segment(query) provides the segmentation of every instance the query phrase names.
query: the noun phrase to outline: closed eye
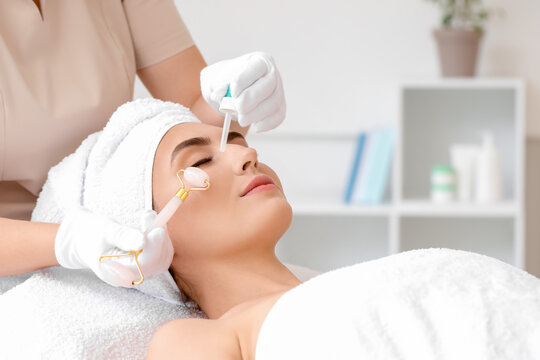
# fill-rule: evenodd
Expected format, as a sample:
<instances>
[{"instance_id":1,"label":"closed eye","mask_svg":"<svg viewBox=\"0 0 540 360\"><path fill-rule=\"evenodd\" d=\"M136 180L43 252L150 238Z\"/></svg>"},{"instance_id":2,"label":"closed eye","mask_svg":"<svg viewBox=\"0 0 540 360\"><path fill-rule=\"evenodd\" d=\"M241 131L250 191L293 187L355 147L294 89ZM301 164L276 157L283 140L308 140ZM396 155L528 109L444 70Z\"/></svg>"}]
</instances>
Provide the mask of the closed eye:
<instances>
[{"instance_id":1,"label":"closed eye","mask_svg":"<svg viewBox=\"0 0 540 360\"><path fill-rule=\"evenodd\" d=\"M202 159L196 162L192 165L190 166L193 167L198 167L202 165L211 161L212 159L212 157L208 157L203 159Z\"/></svg>"}]
</instances>

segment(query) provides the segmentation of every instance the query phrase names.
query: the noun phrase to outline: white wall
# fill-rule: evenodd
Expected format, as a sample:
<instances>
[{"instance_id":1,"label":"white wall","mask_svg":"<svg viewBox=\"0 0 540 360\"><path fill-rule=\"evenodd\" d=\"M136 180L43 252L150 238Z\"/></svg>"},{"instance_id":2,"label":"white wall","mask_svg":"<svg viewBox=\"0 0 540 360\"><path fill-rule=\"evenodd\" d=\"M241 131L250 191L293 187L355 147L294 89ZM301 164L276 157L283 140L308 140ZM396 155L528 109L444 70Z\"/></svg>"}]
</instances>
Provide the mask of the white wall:
<instances>
[{"instance_id":1,"label":"white wall","mask_svg":"<svg viewBox=\"0 0 540 360\"><path fill-rule=\"evenodd\" d=\"M394 120L396 112L396 85L399 81L438 76L439 72L437 53L431 30L438 25L439 13L433 5L424 0L287 0L175 0L177 6L207 62L211 63L257 50L266 51L274 56L283 77L288 106L287 121L276 131L354 131L373 122L386 122ZM486 4L503 10L503 14L490 19L482 46L478 66L478 76L524 77L527 85L527 133L533 137L527 145L527 269L540 276L540 230L536 215L540 206L540 192L536 189L540 174L540 123L540 0L485 0ZM147 95L141 83L137 81L135 97ZM347 167L350 159L339 159Z\"/></svg>"},{"instance_id":2,"label":"white wall","mask_svg":"<svg viewBox=\"0 0 540 360\"><path fill-rule=\"evenodd\" d=\"M332 1L312 0L210 0L198 1L176 0L176 4L206 60L211 63L255 50L266 51L274 56L283 77L288 106L287 120L279 131L301 131L307 127L317 131L336 130L356 130L366 123L393 120L396 113L395 85L401 80L436 76L439 71L435 45L430 30L438 24L439 13L435 6L425 0L336 0ZM528 133L540 137L540 103L532 100L540 97L540 0L487 0L486 4L504 9L505 15L494 18L489 23L479 62L478 73L482 76L524 76L528 84Z\"/></svg>"}]
</instances>

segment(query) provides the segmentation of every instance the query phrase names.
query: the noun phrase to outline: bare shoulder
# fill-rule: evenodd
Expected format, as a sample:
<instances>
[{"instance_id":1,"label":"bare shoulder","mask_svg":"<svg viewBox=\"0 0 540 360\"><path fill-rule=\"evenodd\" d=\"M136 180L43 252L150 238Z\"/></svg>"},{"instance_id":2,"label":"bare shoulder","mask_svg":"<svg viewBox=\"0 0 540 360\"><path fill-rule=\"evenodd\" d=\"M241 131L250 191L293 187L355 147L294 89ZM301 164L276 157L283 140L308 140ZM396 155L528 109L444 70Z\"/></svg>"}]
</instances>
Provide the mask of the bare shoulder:
<instances>
[{"instance_id":1,"label":"bare shoulder","mask_svg":"<svg viewBox=\"0 0 540 360\"><path fill-rule=\"evenodd\" d=\"M153 335L146 357L147 360L160 359L215 359L241 359L241 352L239 342L235 331L224 322L218 320L200 319L180 319L169 322L162 327Z\"/></svg>"}]
</instances>

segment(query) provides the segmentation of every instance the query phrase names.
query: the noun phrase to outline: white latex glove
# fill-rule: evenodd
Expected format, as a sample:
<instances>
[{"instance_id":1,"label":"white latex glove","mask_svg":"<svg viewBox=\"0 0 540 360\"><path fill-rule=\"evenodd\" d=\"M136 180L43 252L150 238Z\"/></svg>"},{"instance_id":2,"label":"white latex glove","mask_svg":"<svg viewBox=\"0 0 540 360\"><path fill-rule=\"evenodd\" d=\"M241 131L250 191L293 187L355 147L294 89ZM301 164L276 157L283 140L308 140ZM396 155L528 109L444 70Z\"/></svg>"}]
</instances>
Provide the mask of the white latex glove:
<instances>
[{"instance_id":1,"label":"white latex glove","mask_svg":"<svg viewBox=\"0 0 540 360\"><path fill-rule=\"evenodd\" d=\"M270 130L281 124L285 117L286 107L284 92L280 75L272 57L262 52L254 52L232 59L222 61L206 67L201 72L201 87L202 95L209 104L219 111L219 104L226 93L229 85L236 109L238 113L237 119L240 125L245 127L252 124L257 132Z\"/></svg>"},{"instance_id":2,"label":"white latex glove","mask_svg":"<svg viewBox=\"0 0 540 360\"><path fill-rule=\"evenodd\" d=\"M173 245L166 228L155 228L148 232L145 243L143 247L143 252L138 256L138 260L143 272L145 279L150 279L168 270L172 262L174 251ZM154 224L157 214L154 210L149 210L143 214L142 220L144 232ZM133 268L138 277L139 276L136 267Z\"/></svg>"},{"instance_id":3,"label":"white latex glove","mask_svg":"<svg viewBox=\"0 0 540 360\"><path fill-rule=\"evenodd\" d=\"M173 250L167 231L161 228L154 229L145 237L142 231L122 225L103 216L95 214L83 208L75 208L67 214L60 226L55 239L55 253L57 260L61 266L72 269L90 268L100 279L113 286L133 287L132 281L140 278L133 256L117 258L105 259L100 263L99 258L103 255L121 254L144 248L138 259L146 280L168 269L172 260ZM142 214L143 229L148 228L148 223L154 219L156 215L154 211Z\"/></svg>"}]
</instances>

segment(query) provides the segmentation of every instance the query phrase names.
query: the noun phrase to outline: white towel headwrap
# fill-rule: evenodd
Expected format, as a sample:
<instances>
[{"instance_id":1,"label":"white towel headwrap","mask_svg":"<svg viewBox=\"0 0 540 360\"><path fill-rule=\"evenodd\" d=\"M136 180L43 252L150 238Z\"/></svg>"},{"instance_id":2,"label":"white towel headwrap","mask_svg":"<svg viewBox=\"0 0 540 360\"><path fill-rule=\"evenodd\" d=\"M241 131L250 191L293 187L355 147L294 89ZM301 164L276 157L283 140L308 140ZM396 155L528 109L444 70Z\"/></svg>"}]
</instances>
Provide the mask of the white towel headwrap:
<instances>
[{"instance_id":1,"label":"white towel headwrap","mask_svg":"<svg viewBox=\"0 0 540 360\"><path fill-rule=\"evenodd\" d=\"M150 98L145 98L123 104L112 115L104 129L88 136L74 153L66 157L49 171L47 180L39 197L32 215L32 221L60 223L66 213L71 207L81 205L91 211L108 217L124 225L140 228L140 219L142 211L152 209L152 176L154 156L161 139L170 128L183 122L200 122L189 110L181 105ZM183 296L169 273L166 272L134 288L151 295L173 303L180 303Z\"/></svg>"}]
</instances>

